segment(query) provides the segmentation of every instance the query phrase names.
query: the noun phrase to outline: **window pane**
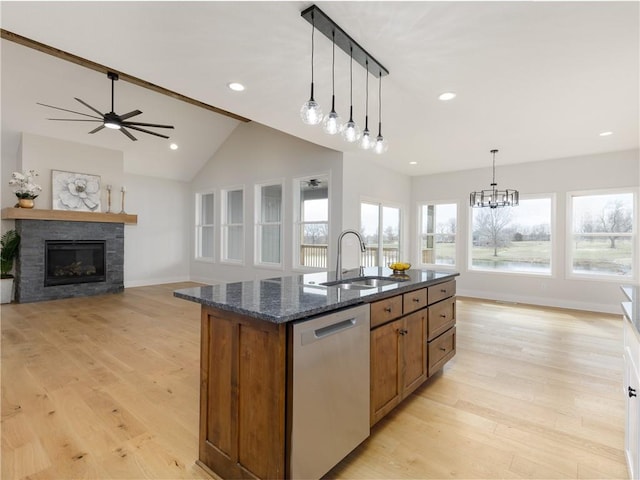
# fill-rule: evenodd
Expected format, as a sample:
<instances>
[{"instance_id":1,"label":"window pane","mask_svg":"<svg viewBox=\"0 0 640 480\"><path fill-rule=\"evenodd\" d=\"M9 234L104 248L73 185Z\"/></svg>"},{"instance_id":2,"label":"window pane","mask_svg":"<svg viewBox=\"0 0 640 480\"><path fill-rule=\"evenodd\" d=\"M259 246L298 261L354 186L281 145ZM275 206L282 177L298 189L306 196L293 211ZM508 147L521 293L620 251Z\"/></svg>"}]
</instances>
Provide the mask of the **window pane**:
<instances>
[{"instance_id":1,"label":"window pane","mask_svg":"<svg viewBox=\"0 0 640 480\"><path fill-rule=\"evenodd\" d=\"M322 176L310 179L303 179L298 181L299 193L297 236L296 254L298 265L307 267L322 268L327 268L327 262L329 214L329 207L328 190L329 180L327 176Z\"/></svg>"},{"instance_id":2,"label":"window pane","mask_svg":"<svg viewBox=\"0 0 640 480\"><path fill-rule=\"evenodd\" d=\"M422 206L421 231L421 263L426 264L455 265L456 250L457 204L432 204Z\"/></svg>"},{"instance_id":3,"label":"window pane","mask_svg":"<svg viewBox=\"0 0 640 480\"><path fill-rule=\"evenodd\" d=\"M400 209L398 208L382 206L382 211L383 255L383 265L387 265L394 262L400 261L400 247L399 243L400 235Z\"/></svg>"},{"instance_id":4,"label":"window pane","mask_svg":"<svg viewBox=\"0 0 640 480\"><path fill-rule=\"evenodd\" d=\"M380 207L377 205L366 203L361 203L361 213L360 232L366 244L366 250L363 254L362 266L379 266L379 229Z\"/></svg>"},{"instance_id":5,"label":"window pane","mask_svg":"<svg viewBox=\"0 0 640 480\"><path fill-rule=\"evenodd\" d=\"M233 191L227 191L227 224L239 224L243 223L243 190L237 190Z\"/></svg>"},{"instance_id":6,"label":"window pane","mask_svg":"<svg viewBox=\"0 0 640 480\"><path fill-rule=\"evenodd\" d=\"M226 250L227 254L226 259L231 260L236 260L241 261L244 244L243 237L243 226L226 226L227 232L227 241Z\"/></svg>"},{"instance_id":7,"label":"window pane","mask_svg":"<svg viewBox=\"0 0 640 480\"><path fill-rule=\"evenodd\" d=\"M207 226L201 227L200 234L201 232L200 252L199 256L207 258L213 258L214 252L214 230L213 226Z\"/></svg>"},{"instance_id":8,"label":"window pane","mask_svg":"<svg viewBox=\"0 0 640 480\"><path fill-rule=\"evenodd\" d=\"M628 193L585 195L572 197L572 223L574 232L572 246L572 272L577 274L596 275L632 276L634 234L633 217L633 193Z\"/></svg>"},{"instance_id":9,"label":"window pane","mask_svg":"<svg viewBox=\"0 0 640 480\"><path fill-rule=\"evenodd\" d=\"M280 263L280 225L262 225L260 231L261 262L270 263Z\"/></svg>"},{"instance_id":10,"label":"window pane","mask_svg":"<svg viewBox=\"0 0 640 480\"><path fill-rule=\"evenodd\" d=\"M201 194L201 224L206 225L212 225L214 222L214 216L213 193L207 194Z\"/></svg>"},{"instance_id":11,"label":"window pane","mask_svg":"<svg viewBox=\"0 0 640 480\"><path fill-rule=\"evenodd\" d=\"M270 185L262 187L261 192L261 217L263 223L280 222L281 220L282 192L282 185Z\"/></svg>"},{"instance_id":12,"label":"window pane","mask_svg":"<svg viewBox=\"0 0 640 480\"><path fill-rule=\"evenodd\" d=\"M473 233L471 255L472 269L493 270L497 271L551 274L551 198L521 199L518 207L472 209Z\"/></svg>"}]
</instances>

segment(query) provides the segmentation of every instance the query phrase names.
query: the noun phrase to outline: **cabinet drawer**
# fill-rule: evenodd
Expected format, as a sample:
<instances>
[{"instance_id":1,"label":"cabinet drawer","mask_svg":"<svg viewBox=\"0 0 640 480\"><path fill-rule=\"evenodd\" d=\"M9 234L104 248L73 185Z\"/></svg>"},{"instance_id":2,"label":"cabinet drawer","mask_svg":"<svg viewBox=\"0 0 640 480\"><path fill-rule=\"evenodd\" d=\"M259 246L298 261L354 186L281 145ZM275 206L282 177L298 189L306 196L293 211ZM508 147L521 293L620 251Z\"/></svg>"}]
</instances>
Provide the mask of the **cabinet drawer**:
<instances>
[{"instance_id":1,"label":"cabinet drawer","mask_svg":"<svg viewBox=\"0 0 640 480\"><path fill-rule=\"evenodd\" d=\"M455 280L450 281L428 287L428 304L432 304L449 297L455 295L456 291L456 284Z\"/></svg>"},{"instance_id":2,"label":"cabinet drawer","mask_svg":"<svg viewBox=\"0 0 640 480\"><path fill-rule=\"evenodd\" d=\"M456 320L455 315L455 297L451 297L428 307L428 318L427 339L430 341L446 331L454 325Z\"/></svg>"},{"instance_id":3,"label":"cabinet drawer","mask_svg":"<svg viewBox=\"0 0 640 480\"><path fill-rule=\"evenodd\" d=\"M402 298L401 294L396 296L371 303L371 328L381 325L391 320L402 316Z\"/></svg>"},{"instance_id":4,"label":"cabinet drawer","mask_svg":"<svg viewBox=\"0 0 640 480\"><path fill-rule=\"evenodd\" d=\"M430 376L442 368L445 363L455 355L456 339L456 328L454 327L432 341L428 345L428 375Z\"/></svg>"},{"instance_id":5,"label":"cabinet drawer","mask_svg":"<svg viewBox=\"0 0 640 480\"><path fill-rule=\"evenodd\" d=\"M427 305L427 291L426 287L421 289L417 290L407 293L403 295L403 310L404 314L405 314L421 309Z\"/></svg>"}]
</instances>

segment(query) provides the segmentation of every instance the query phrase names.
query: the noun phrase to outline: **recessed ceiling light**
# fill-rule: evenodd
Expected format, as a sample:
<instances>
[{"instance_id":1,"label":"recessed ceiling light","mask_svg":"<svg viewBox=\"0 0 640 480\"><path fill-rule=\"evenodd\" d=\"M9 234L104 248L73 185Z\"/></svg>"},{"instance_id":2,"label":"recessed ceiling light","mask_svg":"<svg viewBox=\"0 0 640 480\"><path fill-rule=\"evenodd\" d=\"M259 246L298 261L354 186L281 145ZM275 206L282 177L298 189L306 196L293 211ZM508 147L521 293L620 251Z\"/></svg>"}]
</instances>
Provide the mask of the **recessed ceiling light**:
<instances>
[{"instance_id":1,"label":"recessed ceiling light","mask_svg":"<svg viewBox=\"0 0 640 480\"><path fill-rule=\"evenodd\" d=\"M445 92L445 93L440 94L438 98L442 101L446 101L451 100L456 97L456 93L452 92Z\"/></svg>"},{"instance_id":2,"label":"recessed ceiling light","mask_svg":"<svg viewBox=\"0 0 640 480\"><path fill-rule=\"evenodd\" d=\"M411 165L417 165L417 161L412 161L408 163Z\"/></svg>"},{"instance_id":3,"label":"recessed ceiling light","mask_svg":"<svg viewBox=\"0 0 640 480\"><path fill-rule=\"evenodd\" d=\"M613 134L613 132L611 131L603 131L605 132L601 132L599 135L603 137L605 136L609 136Z\"/></svg>"},{"instance_id":4,"label":"recessed ceiling light","mask_svg":"<svg viewBox=\"0 0 640 480\"><path fill-rule=\"evenodd\" d=\"M240 92L245 90L245 86L243 84L236 82L232 82L228 84L228 88L234 91Z\"/></svg>"},{"instance_id":5,"label":"recessed ceiling light","mask_svg":"<svg viewBox=\"0 0 640 480\"><path fill-rule=\"evenodd\" d=\"M170 149L172 150L176 150L178 149L178 145L174 143L171 143L170 145Z\"/></svg>"}]
</instances>

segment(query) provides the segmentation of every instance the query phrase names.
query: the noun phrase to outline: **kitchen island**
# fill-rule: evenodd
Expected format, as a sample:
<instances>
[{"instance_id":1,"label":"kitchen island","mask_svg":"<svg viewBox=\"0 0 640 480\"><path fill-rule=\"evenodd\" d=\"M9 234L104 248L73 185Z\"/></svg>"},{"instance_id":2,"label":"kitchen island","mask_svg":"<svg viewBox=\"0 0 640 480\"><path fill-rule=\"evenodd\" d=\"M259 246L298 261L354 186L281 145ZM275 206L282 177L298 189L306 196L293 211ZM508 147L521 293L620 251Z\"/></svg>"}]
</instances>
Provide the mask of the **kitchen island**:
<instances>
[{"instance_id":1,"label":"kitchen island","mask_svg":"<svg viewBox=\"0 0 640 480\"><path fill-rule=\"evenodd\" d=\"M311 415L300 416L294 380L311 376L320 383L323 377L314 370L312 375L299 375L302 363L293 353L299 340L294 340L296 326L356 310L365 311L367 336L361 342L367 357L367 369L353 374L354 384L358 377L364 377L369 395L347 397L356 411L365 414L366 430L390 411L455 355L455 272L411 270L395 275L390 269L374 267L346 272L337 286L335 271L191 288L175 291L174 296L201 304L201 381L199 465L224 478L285 478L321 476L347 453L309 473L298 466L317 461L330 442L318 442L313 459L304 457L306 451L297 445L301 424ZM339 323L351 331L357 330L355 320L348 316ZM315 360L303 368L313 369L334 358L328 353L325 359ZM316 338L335 334L324 326L316 331ZM367 284L351 283L356 278L374 279ZM312 384L319 389L315 395L321 397L326 394L320 384ZM343 370L351 369L351 360L345 360ZM337 431L334 438L343 437Z\"/></svg>"}]
</instances>

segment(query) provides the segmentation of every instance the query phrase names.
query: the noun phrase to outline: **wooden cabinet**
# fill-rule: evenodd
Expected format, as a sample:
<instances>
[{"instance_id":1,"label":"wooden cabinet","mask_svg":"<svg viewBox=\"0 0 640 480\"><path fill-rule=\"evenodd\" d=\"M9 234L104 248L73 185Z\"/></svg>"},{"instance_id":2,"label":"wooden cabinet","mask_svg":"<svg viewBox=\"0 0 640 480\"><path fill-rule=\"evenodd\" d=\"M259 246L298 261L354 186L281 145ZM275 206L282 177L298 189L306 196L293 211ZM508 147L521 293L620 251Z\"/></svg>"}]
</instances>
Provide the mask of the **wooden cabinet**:
<instances>
[{"instance_id":1,"label":"wooden cabinet","mask_svg":"<svg viewBox=\"0 0 640 480\"><path fill-rule=\"evenodd\" d=\"M375 424L432 375L442 368L455 354L455 281L450 281L371 303L371 425Z\"/></svg>"},{"instance_id":2,"label":"wooden cabinet","mask_svg":"<svg viewBox=\"0 0 640 480\"><path fill-rule=\"evenodd\" d=\"M262 321L240 315L203 306L201 321L201 374L199 463L223 478L285 478L285 468L286 326Z\"/></svg>"}]
</instances>

